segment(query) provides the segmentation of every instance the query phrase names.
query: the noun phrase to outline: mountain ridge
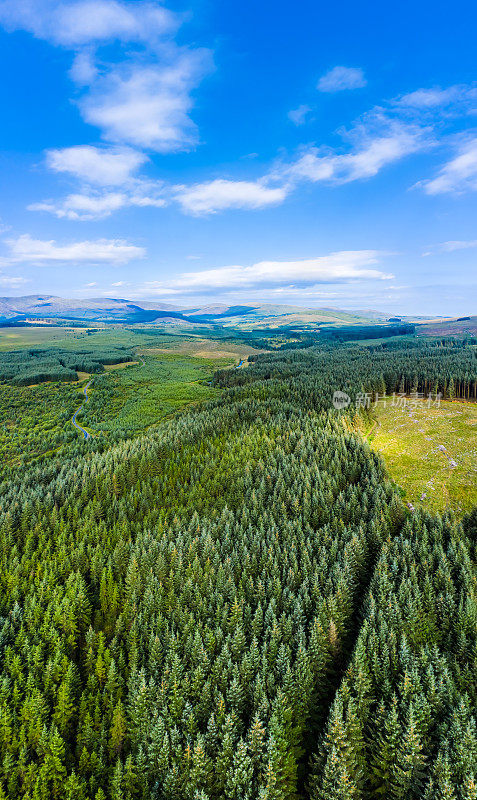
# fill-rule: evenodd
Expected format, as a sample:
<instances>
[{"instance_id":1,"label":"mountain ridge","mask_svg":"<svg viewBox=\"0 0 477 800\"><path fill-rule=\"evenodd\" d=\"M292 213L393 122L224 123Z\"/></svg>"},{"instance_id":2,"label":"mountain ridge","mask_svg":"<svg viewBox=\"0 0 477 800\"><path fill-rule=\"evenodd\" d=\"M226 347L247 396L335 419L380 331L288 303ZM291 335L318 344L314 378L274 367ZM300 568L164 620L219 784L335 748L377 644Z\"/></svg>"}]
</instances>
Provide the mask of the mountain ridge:
<instances>
[{"instance_id":1,"label":"mountain ridge","mask_svg":"<svg viewBox=\"0 0 477 800\"><path fill-rule=\"evenodd\" d=\"M322 324L342 324L385 323L395 318L392 314L372 309L347 310L331 307L315 307L255 302L248 304L229 304L222 302L209 302L202 305L177 305L162 301L106 297L68 298L50 294L34 294L13 297L7 296L0 297L0 324L32 324L36 322L61 320L66 322L136 324L181 324L195 326L216 324L249 328L260 327L274 327L282 325L304 326L318 326ZM443 317L423 318L398 315L403 321L442 321Z\"/></svg>"}]
</instances>

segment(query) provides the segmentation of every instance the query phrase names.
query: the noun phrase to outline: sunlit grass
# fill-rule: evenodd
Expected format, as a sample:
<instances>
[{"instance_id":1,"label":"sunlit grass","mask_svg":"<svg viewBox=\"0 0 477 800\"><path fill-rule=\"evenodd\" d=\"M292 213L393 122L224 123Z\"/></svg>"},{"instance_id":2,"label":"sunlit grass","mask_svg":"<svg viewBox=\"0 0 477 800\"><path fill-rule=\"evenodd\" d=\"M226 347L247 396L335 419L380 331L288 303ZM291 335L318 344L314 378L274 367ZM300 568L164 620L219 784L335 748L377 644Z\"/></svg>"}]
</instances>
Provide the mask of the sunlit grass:
<instances>
[{"instance_id":1,"label":"sunlit grass","mask_svg":"<svg viewBox=\"0 0 477 800\"><path fill-rule=\"evenodd\" d=\"M416 408L394 408L388 403L385 409L381 402L373 412L376 422L369 436L371 446L382 454L392 477L405 492L405 499L413 505L419 504L432 511L454 510L459 516L469 510L477 501L477 405L471 403L442 401L439 408L418 404Z\"/></svg>"}]
</instances>

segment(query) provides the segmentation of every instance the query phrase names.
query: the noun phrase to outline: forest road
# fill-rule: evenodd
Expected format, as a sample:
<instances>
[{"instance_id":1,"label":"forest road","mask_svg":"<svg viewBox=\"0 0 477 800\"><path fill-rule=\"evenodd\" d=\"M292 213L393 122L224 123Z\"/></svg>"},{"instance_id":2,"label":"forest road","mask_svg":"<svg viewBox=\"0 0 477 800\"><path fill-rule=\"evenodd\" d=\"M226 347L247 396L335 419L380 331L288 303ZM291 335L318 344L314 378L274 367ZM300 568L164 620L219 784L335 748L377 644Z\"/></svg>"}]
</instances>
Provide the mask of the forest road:
<instances>
[{"instance_id":1,"label":"forest road","mask_svg":"<svg viewBox=\"0 0 477 800\"><path fill-rule=\"evenodd\" d=\"M83 389L83 393L86 398L84 402L74 413L71 419L72 425L83 433L85 439L90 438L90 434L76 422L76 417L79 412L88 401L89 399L87 392L88 388L92 382L92 380L90 380Z\"/></svg>"}]
</instances>

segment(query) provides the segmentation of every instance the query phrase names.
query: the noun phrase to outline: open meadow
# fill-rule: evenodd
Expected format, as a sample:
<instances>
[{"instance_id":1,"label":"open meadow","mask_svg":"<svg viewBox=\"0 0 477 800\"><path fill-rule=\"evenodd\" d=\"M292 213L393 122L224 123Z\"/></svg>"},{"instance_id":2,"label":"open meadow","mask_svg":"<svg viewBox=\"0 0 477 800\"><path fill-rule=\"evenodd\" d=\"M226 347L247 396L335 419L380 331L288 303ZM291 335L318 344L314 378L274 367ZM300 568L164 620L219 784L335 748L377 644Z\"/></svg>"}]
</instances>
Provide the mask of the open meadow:
<instances>
[{"instance_id":1,"label":"open meadow","mask_svg":"<svg viewBox=\"0 0 477 800\"><path fill-rule=\"evenodd\" d=\"M392 407L388 400L386 408L381 401L373 411L375 420L368 437L374 450L381 453L385 460L392 478L405 492L405 499L413 505L420 505L428 510L441 512L452 509L459 517L476 503L477 467L477 404L457 401L441 401L440 406L427 408L426 403L417 403L414 408L410 400L404 408Z\"/></svg>"},{"instance_id":2,"label":"open meadow","mask_svg":"<svg viewBox=\"0 0 477 800\"><path fill-rule=\"evenodd\" d=\"M42 326L16 327L0 327L0 351L7 351L21 349L29 347L48 347L60 345L63 346L71 340L76 340L88 336L88 329L62 326L52 326L40 325Z\"/></svg>"}]
</instances>

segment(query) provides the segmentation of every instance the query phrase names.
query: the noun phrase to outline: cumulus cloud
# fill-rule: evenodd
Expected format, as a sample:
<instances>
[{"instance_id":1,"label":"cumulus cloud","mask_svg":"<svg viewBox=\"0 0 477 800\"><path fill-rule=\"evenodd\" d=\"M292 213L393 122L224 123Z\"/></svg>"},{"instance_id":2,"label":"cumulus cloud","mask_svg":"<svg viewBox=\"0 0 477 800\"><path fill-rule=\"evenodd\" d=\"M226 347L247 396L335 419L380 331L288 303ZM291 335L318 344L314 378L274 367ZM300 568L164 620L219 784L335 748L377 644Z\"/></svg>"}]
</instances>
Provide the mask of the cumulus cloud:
<instances>
[{"instance_id":1,"label":"cumulus cloud","mask_svg":"<svg viewBox=\"0 0 477 800\"><path fill-rule=\"evenodd\" d=\"M28 206L28 210L48 212L54 214L57 218L82 221L98 220L103 219L125 207L144 207L149 206L158 208L166 205L166 200L159 196L145 194L142 186L128 193L124 192L108 192L101 194L70 194L65 198L56 202L33 203Z\"/></svg>"},{"instance_id":2,"label":"cumulus cloud","mask_svg":"<svg viewBox=\"0 0 477 800\"><path fill-rule=\"evenodd\" d=\"M125 63L107 71L95 80L89 93L79 100L79 106L85 121L101 129L103 137L110 141L130 144L159 152L169 152L190 148L198 142L197 129L189 115L192 105L191 92L199 80L210 68L210 55L207 50L174 50L171 60L159 68L152 65L144 66L139 63Z\"/></svg>"},{"instance_id":3,"label":"cumulus cloud","mask_svg":"<svg viewBox=\"0 0 477 800\"><path fill-rule=\"evenodd\" d=\"M425 192L430 195L434 195L446 193L460 193L470 190L477 190L477 137L460 143L457 148L457 154L446 163L442 167L437 176L429 180L421 182L417 185L423 187Z\"/></svg>"},{"instance_id":4,"label":"cumulus cloud","mask_svg":"<svg viewBox=\"0 0 477 800\"><path fill-rule=\"evenodd\" d=\"M15 239L7 239L8 254L0 260L2 264L23 263L40 266L45 265L70 263L74 264L85 263L95 264L104 263L115 265L124 264L132 260L144 257L146 253L144 248L138 247L120 239L101 239L86 241L74 242L62 245L53 240L43 240L35 239L28 234L24 234Z\"/></svg>"},{"instance_id":5,"label":"cumulus cloud","mask_svg":"<svg viewBox=\"0 0 477 800\"><path fill-rule=\"evenodd\" d=\"M46 162L48 167L54 171L68 174L88 183L104 186L119 186L125 183L148 159L144 154L130 148L121 147L111 148L104 148L88 145L82 145L61 149L51 149L46 152Z\"/></svg>"},{"instance_id":6,"label":"cumulus cloud","mask_svg":"<svg viewBox=\"0 0 477 800\"><path fill-rule=\"evenodd\" d=\"M190 186L177 186L175 195L177 200L185 212L197 215L208 214L229 208L244 209L258 209L277 204L283 201L287 192L286 187L270 187L259 181L236 181L221 179L217 179L212 181Z\"/></svg>"},{"instance_id":7,"label":"cumulus cloud","mask_svg":"<svg viewBox=\"0 0 477 800\"><path fill-rule=\"evenodd\" d=\"M360 68L352 68L341 66L336 66L321 77L317 87L319 91L327 93L332 93L345 90L363 88L367 83L363 70Z\"/></svg>"},{"instance_id":8,"label":"cumulus cloud","mask_svg":"<svg viewBox=\"0 0 477 800\"><path fill-rule=\"evenodd\" d=\"M207 215L230 209L261 209L280 204L302 181L321 182L337 185L375 176L385 167L429 145L429 127L393 116L381 108L375 108L357 120L349 131L342 131L344 145L339 151L311 146L303 148L295 159L278 165L256 180L235 180L220 178L195 184L171 186L137 177L134 173L146 160L144 155L130 148L103 148L84 146L48 151L47 164L54 170L75 176L86 184L95 182L96 186L84 186L82 191L73 193L59 201L50 201L30 204L29 209L50 212L61 218L76 220L101 219L122 208L129 206L162 206L176 202L184 213L196 215ZM97 185L114 187L115 191L101 193L97 189Z\"/></svg>"},{"instance_id":9,"label":"cumulus cloud","mask_svg":"<svg viewBox=\"0 0 477 800\"><path fill-rule=\"evenodd\" d=\"M0 4L0 21L10 30L23 29L31 32L38 38L45 39L59 45L74 48L93 42L102 42L116 39L124 42L137 41L148 41L162 35L175 31L180 23L180 18L157 3L137 0L133 3L120 2L115 0L80 0L73 2L58 0L3 0Z\"/></svg>"},{"instance_id":10,"label":"cumulus cloud","mask_svg":"<svg viewBox=\"0 0 477 800\"><path fill-rule=\"evenodd\" d=\"M192 272L184 272L172 281L154 282L154 289L165 294L197 293L212 290L244 290L278 287L309 287L321 283L333 283L358 279L388 280L395 276L375 268L383 254L373 250L335 252L325 256L295 261L262 261L249 266L229 266Z\"/></svg>"},{"instance_id":11,"label":"cumulus cloud","mask_svg":"<svg viewBox=\"0 0 477 800\"><path fill-rule=\"evenodd\" d=\"M345 146L333 149L311 145L304 147L298 157L290 163L281 165L273 171L274 180L290 181L292 189L299 181L325 182L336 185L375 176L384 168L422 150L446 146L451 140L446 127L450 121L477 113L477 88L475 84L464 84L447 87L421 88L375 107L356 120L348 131L340 131ZM428 194L477 189L477 138L468 138L459 143L456 156L443 166L436 178L418 183ZM336 67L320 79L320 88L327 91L349 88L346 83L347 68Z\"/></svg>"},{"instance_id":12,"label":"cumulus cloud","mask_svg":"<svg viewBox=\"0 0 477 800\"><path fill-rule=\"evenodd\" d=\"M348 153L339 153L314 147L307 148L297 160L280 171L291 180L307 179L313 182L326 181L338 184L373 177L384 167L424 148L428 143L427 131L416 126L391 119L379 112L372 119L358 123L346 137L351 140L351 147Z\"/></svg>"},{"instance_id":13,"label":"cumulus cloud","mask_svg":"<svg viewBox=\"0 0 477 800\"><path fill-rule=\"evenodd\" d=\"M72 220L94 220L102 219L123 208L130 206L143 207L147 206L162 207L167 203L164 197L164 185L158 181L151 181L135 176L136 171L148 160L144 154L130 148L120 147L100 147L86 145L60 149L49 150L46 154L46 163L49 168L56 172L65 174L79 180L82 187L81 191L73 193L59 200L33 203L28 206L28 210L49 212L60 218L66 218Z\"/></svg>"},{"instance_id":14,"label":"cumulus cloud","mask_svg":"<svg viewBox=\"0 0 477 800\"><path fill-rule=\"evenodd\" d=\"M193 103L191 93L212 66L211 51L177 44L173 37L183 20L182 15L168 11L160 3L137 0L133 3L112 0L0 0L0 22L9 30L27 30L37 37L73 51L74 55L70 76L83 91L77 102L85 122L99 128L104 139L121 144L129 144L161 152L167 152L190 148L198 142L198 133L190 115ZM104 47L98 59L98 48L115 41L114 60L106 61Z\"/></svg>"},{"instance_id":15,"label":"cumulus cloud","mask_svg":"<svg viewBox=\"0 0 477 800\"><path fill-rule=\"evenodd\" d=\"M36 203L28 205L28 209L34 211L43 211L51 213L60 218L64 218L72 220L88 220L101 219L108 216L126 205L126 195L118 193L109 193L104 195L92 196L77 194L71 194L61 201L57 203Z\"/></svg>"}]
</instances>

